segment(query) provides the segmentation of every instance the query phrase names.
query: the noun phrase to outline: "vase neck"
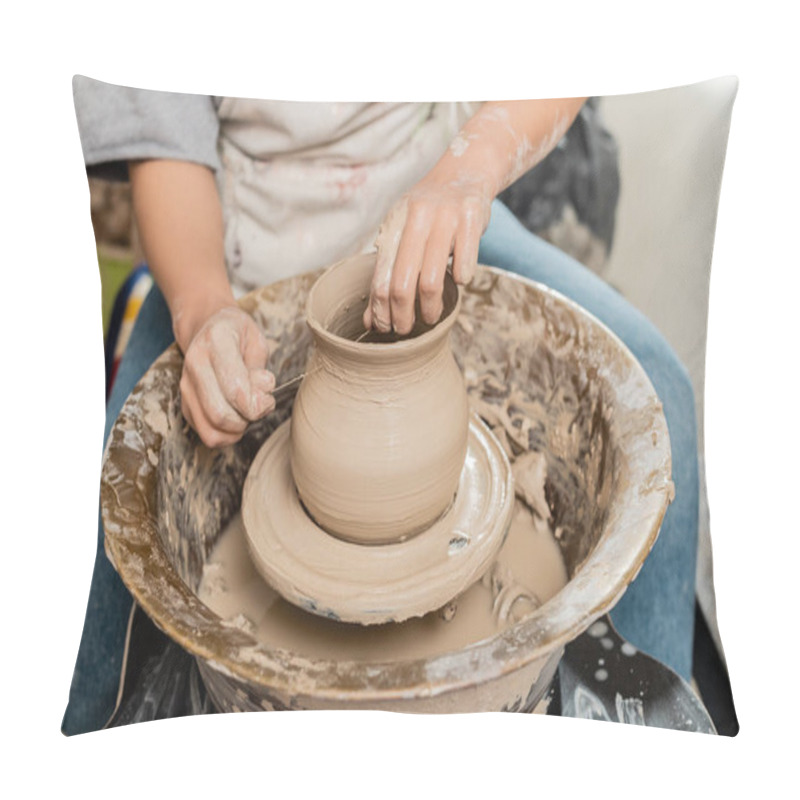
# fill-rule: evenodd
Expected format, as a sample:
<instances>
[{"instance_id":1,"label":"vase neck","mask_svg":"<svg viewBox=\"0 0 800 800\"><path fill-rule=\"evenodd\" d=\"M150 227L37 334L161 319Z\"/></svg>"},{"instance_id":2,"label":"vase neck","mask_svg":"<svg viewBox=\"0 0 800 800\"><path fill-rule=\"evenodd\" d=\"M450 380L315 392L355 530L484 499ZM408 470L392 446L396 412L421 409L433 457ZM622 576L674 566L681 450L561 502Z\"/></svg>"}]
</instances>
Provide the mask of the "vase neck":
<instances>
[{"instance_id":1,"label":"vase neck","mask_svg":"<svg viewBox=\"0 0 800 800\"><path fill-rule=\"evenodd\" d=\"M354 347L341 345L337 342L315 336L315 366L340 377L368 381L375 380L384 381L388 378L395 380L439 369L443 360L450 356L449 337L446 332L443 336L415 343L413 339L394 344L365 344Z\"/></svg>"}]
</instances>

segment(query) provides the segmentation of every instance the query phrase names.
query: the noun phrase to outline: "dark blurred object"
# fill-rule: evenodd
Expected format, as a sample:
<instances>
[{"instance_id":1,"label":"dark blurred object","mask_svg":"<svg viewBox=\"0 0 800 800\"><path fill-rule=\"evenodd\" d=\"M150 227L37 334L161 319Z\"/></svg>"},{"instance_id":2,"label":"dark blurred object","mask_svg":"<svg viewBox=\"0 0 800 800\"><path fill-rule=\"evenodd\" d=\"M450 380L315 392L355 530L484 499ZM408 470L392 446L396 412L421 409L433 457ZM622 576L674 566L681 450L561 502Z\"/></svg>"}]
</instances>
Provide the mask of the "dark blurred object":
<instances>
[{"instance_id":1,"label":"dark blurred object","mask_svg":"<svg viewBox=\"0 0 800 800\"><path fill-rule=\"evenodd\" d=\"M97 245L107 245L120 248L131 248L132 242L133 214L130 187L129 183L105 181L101 179L89 178L91 218Z\"/></svg>"},{"instance_id":2,"label":"dark blurred object","mask_svg":"<svg viewBox=\"0 0 800 800\"><path fill-rule=\"evenodd\" d=\"M609 617L605 614L584 633L568 644L559 666L560 712L562 716L711 734L717 733L711 717L698 696L683 679L666 666L630 645L615 630Z\"/></svg>"},{"instance_id":3,"label":"dark blurred object","mask_svg":"<svg viewBox=\"0 0 800 800\"><path fill-rule=\"evenodd\" d=\"M704 704L712 718L719 734L727 736L737 736L740 727L735 709L728 672L711 635L709 627L699 603L696 603L695 610L693 676Z\"/></svg>"},{"instance_id":4,"label":"dark blurred object","mask_svg":"<svg viewBox=\"0 0 800 800\"><path fill-rule=\"evenodd\" d=\"M159 630L139 607L134 605L131 618L119 701L112 717L105 727L116 727L139 722L201 714L216 713L203 683L194 657L187 653Z\"/></svg>"},{"instance_id":5,"label":"dark blurred object","mask_svg":"<svg viewBox=\"0 0 800 800\"><path fill-rule=\"evenodd\" d=\"M599 98L589 98L571 127L553 151L540 163L500 194L499 198L529 230L563 250L597 273L602 272L612 245L620 186L617 145L604 125L599 110Z\"/></svg>"}]
</instances>

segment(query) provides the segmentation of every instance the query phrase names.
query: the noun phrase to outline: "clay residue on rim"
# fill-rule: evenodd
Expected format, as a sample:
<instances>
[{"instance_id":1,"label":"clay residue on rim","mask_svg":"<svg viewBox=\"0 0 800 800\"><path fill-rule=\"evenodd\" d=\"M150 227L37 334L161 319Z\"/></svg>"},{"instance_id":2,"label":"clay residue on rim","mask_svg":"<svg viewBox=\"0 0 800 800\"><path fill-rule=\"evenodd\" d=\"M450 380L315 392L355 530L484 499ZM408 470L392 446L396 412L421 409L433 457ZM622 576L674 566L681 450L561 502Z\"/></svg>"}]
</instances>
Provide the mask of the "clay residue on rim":
<instances>
[{"instance_id":1,"label":"clay residue on rim","mask_svg":"<svg viewBox=\"0 0 800 800\"><path fill-rule=\"evenodd\" d=\"M422 321L418 298L415 304L415 322L410 333L403 335L364 330L363 315L369 299L369 289L376 262L376 254L368 253L338 263L325 270L312 287L306 305L307 321L313 332L324 341L340 340L335 344L363 352L376 351L366 346L377 344L392 344L394 352L401 353L409 346L419 347L421 343L416 341L423 337L431 344L445 336L450 330L458 315L461 301L461 294L450 272L445 273L443 293L443 314L433 326ZM349 268L343 285L341 281L341 269L346 263ZM380 357L386 359L386 353Z\"/></svg>"},{"instance_id":2,"label":"clay residue on rim","mask_svg":"<svg viewBox=\"0 0 800 800\"><path fill-rule=\"evenodd\" d=\"M239 508L243 479L258 447L291 412L292 397L281 397L274 415L251 427L239 445L213 453L205 449L181 419L178 386L182 358L173 345L155 364L129 398L109 440L100 491L108 550L126 585L155 622L186 649L204 659L203 672L229 681L267 707L298 707L314 699L335 704L369 704L391 699L458 695L459 689L490 687L502 678L530 677L527 668L537 668L615 603L651 549L671 495L669 438L660 403L643 370L613 334L568 300L537 284L484 267L463 294L462 310L453 332L453 346L467 379L472 406L494 429L514 458L530 451L545 453L547 473L545 494L571 578L566 587L531 616L491 640L461 652L402 664L361 664L302 659L284 651L262 648L246 633L223 623L194 596L204 563L222 528ZM280 384L304 371L310 339L304 318L304 303L315 274L269 286L242 300L274 345L270 366Z\"/></svg>"}]
</instances>

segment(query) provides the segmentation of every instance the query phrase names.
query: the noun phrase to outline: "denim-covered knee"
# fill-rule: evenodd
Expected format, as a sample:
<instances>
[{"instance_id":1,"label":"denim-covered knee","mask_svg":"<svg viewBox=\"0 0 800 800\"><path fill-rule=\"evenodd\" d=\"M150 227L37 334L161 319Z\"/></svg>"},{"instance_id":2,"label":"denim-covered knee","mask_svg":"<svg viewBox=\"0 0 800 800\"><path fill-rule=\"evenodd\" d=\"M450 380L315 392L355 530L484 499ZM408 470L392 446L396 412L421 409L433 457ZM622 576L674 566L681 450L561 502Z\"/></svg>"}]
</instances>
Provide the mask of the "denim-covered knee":
<instances>
[{"instance_id":1,"label":"denim-covered knee","mask_svg":"<svg viewBox=\"0 0 800 800\"><path fill-rule=\"evenodd\" d=\"M662 402L670 433L671 440L677 440L673 444L682 444L685 440L690 444L695 454L697 447L696 439L697 433L695 396L691 379L686 367L674 350L658 331L653 326L649 334L650 339L646 357L640 360Z\"/></svg>"},{"instance_id":2,"label":"denim-covered knee","mask_svg":"<svg viewBox=\"0 0 800 800\"><path fill-rule=\"evenodd\" d=\"M681 406L685 406L692 411L690 417L695 418L695 397L693 385L688 370L673 348L659 332L655 333L660 341L658 350L661 361L660 368L664 373L665 378L675 399Z\"/></svg>"}]
</instances>

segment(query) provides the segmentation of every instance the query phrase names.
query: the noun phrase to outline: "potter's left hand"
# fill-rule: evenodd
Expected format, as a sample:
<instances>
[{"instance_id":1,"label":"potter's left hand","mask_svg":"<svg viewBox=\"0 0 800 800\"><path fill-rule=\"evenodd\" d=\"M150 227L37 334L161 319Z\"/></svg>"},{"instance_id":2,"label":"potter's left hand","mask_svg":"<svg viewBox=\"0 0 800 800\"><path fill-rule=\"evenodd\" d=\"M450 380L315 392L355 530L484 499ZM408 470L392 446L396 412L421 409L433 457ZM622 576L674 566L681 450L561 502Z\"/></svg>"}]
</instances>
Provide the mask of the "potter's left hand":
<instances>
[{"instance_id":1,"label":"potter's left hand","mask_svg":"<svg viewBox=\"0 0 800 800\"><path fill-rule=\"evenodd\" d=\"M443 312L442 296L446 269L452 254L452 272L456 283L467 284L475 273L480 239L489 222L493 194L487 182L477 177L452 175L442 180L432 173L407 193L393 206L380 229L376 242L378 252L376 269L373 278L370 300L364 315L364 327L405 334L411 331L415 320L415 300L418 289L423 322L435 324Z\"/></svg>"},{"instance_id":2,"label":"potter's left hand","mask_svg":"<svg viewBox=\"0 0 800 800\"><path fill-rule=\"evenodd\" d=\"M190 334L188 341L182 334L189 326L177 326L179 345L185 354L180 384L182 414L208 447L219 447L229 445L239 441L250 423L261 418L274 409L275 399L271 393L275 384L274 375L265 368L269 353L266 339L252 317L235 304L222 308L209 316L196 333Z\"/></svg>"}]
</instances>

